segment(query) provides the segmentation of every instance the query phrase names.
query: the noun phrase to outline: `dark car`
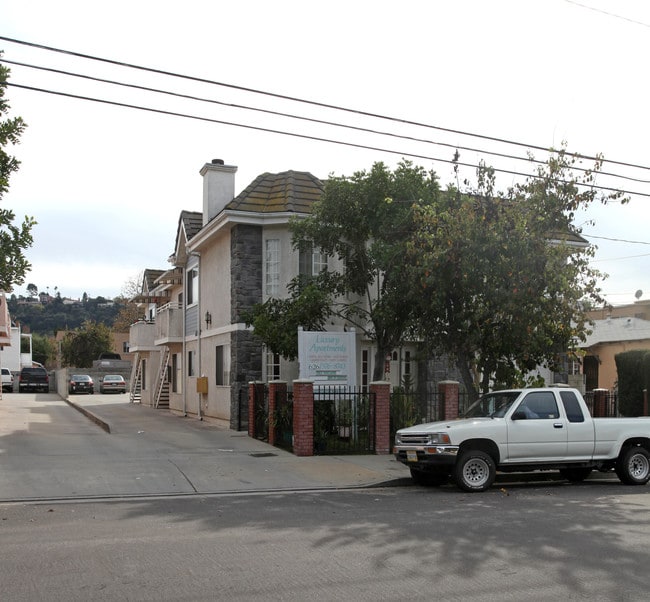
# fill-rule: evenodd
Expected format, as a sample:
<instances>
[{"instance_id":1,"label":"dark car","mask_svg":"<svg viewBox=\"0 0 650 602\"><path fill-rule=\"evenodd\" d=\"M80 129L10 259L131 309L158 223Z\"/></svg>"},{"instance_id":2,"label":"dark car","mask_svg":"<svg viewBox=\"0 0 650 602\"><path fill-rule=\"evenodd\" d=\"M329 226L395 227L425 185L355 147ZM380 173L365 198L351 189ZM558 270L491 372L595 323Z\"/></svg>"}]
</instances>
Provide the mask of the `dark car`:
<instances>
[{"instance_id":1,"label":"dark car","mask_svg":"<svg viewBox=\"0 0 650 602\"><path fill-rule=\"evenodd\" d=\"M70 394L79 393L94 394L94 382L89 375L77 374L70 377L69 383L68 390Z\"/></svg>"},{"instance_id":2,"label":"dark car","mask_svg":"<svg viewBox=\"0 0 650 602\"><path fill-rule=\"evenodd\" d=\"M100 381L100 393L108 393L112 392L119 393L126 393L126 382L121 375L109 375L104 376Z\"/></svg>"},{"instance_id":3,"label":"dark car","mask_svg":"<svg viewBox=\"0 0 650 602\"><path fill-rule=\"evenodd\" d=\"M21 370L19 377L19 392L21 393L29 391L39 392L37 391L49 392L49 376L45 368L33 366L34 367L26 367Z\"/></svg>"}]
</instances>

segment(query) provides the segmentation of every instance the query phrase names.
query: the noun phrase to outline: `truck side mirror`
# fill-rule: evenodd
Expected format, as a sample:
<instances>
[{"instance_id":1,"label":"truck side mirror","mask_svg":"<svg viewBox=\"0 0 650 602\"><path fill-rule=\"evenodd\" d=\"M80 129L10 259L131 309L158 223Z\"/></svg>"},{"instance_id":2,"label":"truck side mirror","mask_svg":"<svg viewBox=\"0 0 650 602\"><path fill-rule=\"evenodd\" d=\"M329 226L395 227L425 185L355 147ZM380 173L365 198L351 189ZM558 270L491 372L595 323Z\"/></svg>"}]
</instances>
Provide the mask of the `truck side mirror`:
<instances>
[{"instance_id":1,"label":"truck side mirror","mask_svg":"<svg viewBox=\"0 0 650 602\"><path fill-rule=\"evenodd\" d=\"M524 411L519 410L514 412L512 416L512 420L525 420L527 417Z\"/></svg>"}]
</instances>

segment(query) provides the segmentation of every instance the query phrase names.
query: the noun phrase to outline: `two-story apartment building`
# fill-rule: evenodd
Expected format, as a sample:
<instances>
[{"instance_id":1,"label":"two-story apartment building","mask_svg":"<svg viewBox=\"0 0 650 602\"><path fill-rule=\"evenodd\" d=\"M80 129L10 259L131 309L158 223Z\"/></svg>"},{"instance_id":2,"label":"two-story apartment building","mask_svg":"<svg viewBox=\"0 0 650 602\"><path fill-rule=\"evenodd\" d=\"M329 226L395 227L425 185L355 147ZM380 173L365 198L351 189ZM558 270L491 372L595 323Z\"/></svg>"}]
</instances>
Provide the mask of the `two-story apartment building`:
<instances>
[{"instance_id":1,"label":"two-story apartment building","mask_svg":"<svg viewBox=\"0 0 650 602\"><path fill-rule=\"evenodd\" d=\"M203 212L181 211L169 270L145 270L142 293L137 300L143 304L143 319L130 327L130 351L135 353L132 395L143 403L201 417L208 416L236 428L249 381L292 380L299 376L298 365L266 351L243 321L242 313L268 298L285 296L288 283L300 273L317 274L323 267L340 268L335 258L324 256L316 249L308 253L299 253L292 248L289 219L309 215L311 205L321 197L324 184L310 173L291 171L261 174L238 195L234 196L236 167L216 159L199 170L203 180ZM405 372L416 378L415 349L397 349L386 361L393 384L398 384ZM367 385L372 374L374 354L371 342L357 335L357 383ZM328 329L342 331L346 325L333 320Z\"/></svg>"}]
</instances>

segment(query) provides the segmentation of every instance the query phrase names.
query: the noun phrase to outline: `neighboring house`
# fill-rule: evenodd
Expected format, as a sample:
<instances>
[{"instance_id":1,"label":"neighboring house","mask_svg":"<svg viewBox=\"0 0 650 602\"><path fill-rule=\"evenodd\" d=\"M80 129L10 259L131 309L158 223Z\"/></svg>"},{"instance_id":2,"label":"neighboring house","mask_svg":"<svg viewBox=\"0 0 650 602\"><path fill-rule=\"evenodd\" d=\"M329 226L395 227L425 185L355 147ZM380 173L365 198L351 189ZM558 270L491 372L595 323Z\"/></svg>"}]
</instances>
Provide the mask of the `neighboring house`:
<instances>
[{"instance_id":1,"label":"neighboring house","mask_svg":"<svg viewBox=\"0 0 650 602\"><path fill-rule=\"evenodd\" d=\"M616 388L618 379L615 358L616 354L627 351L641 349L650 349L650 321L632 317L611 317L606 319L593 321L592 334L588 335L585 342L580 344L580 348L586 353L583 359L583 368L586 390L591 390L599 388L612 391Z\"/></svg>"},{"instance_id":2,"label":"neighboring house","mask_svg":"<svg viewBox=\"0 0 650 602\"><path fill-rule=\"evenodd\" d=\"M31 366L32 361L31 346L32 339L30 334L22 334L20 324L12 323L7 304L5 293L0 290L0 367L7 368L12 372L17 374L23 366ZM21 344L24 339L28 348L28 353L21 353Z\"/></svg>"},{"instance_id":3,"label":"neighboring house","mask_svg":"<svg viewBox=\"0 0 650 602\"><path fill-rule=\"evenodd\" d=\"M322 254L317 249L300 254L292 248L289 219L309 215L313 203L321 198L324 183L310 173L291 171L260 175L238 195L234 196L236 167L216 160L200 169L203 180L203 211L199 213L183 211L179 219L174 251L169 260L173 267L166 271L146 270L142 293L136 300L143 304L145 319L131 326L129 341L134 356L134 400L157 407L168 407L179 412L218 419L232 428L237 428L242 402L245 408L248 383L252 381L284 380L290 382L298 377L298 365L266 351L243 322L242 313L269 298L285 296L289 282L300 273L316 274L325 267L340 269L339 260ZM418 378L414 347L394 350L386 362L392 384L396 386L407 373L415 383ZM374 356L373 343L357 334L358 385L368 386L372 375ZM332 319L328 329L341 332L348 325Z\"/></svg>"}]
</instances>

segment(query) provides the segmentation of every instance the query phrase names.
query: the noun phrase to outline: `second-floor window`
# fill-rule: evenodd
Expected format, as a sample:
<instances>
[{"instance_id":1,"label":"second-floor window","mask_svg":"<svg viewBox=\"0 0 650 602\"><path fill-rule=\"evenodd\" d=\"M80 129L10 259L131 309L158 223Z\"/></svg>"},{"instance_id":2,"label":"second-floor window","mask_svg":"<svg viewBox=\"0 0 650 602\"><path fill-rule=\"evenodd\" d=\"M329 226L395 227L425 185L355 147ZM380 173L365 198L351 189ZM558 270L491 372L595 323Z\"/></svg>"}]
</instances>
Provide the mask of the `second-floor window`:
<instances>
[{"instance_id":1,"label":"second-floor window","mask_svg":"<svg viewBox=\"0 0 650 602\"><path fill-rule=\"evenodd\" d=\"M326 254L322 253L320 249L310 246L300 251L299 256L299 274L306 276L316 276L322 271L327 269L328 265L328 259Z\"/></svg>"},{"instance_id":2,"label":"second-floor window","mask_svg":"<svg viewBox=\"0 0 650 602\"><path fill-rule=\"evenodd\" d=\"M186 292L187 296L187 304L188 306L198 302L199 290L198 269L194 268L187 271L187 290Z\"/></svg>"},{"instance_id":3,"label":"second-floor window","mask_svg":"<svg viewBox=\"0 0 650 602\"><path fill-rule=\"evenodd\" d=\"M279 292L280 270L280 239L267 239L265 251L265 292L267 296L277 296Z\"/></svg>"}]
</instances>

